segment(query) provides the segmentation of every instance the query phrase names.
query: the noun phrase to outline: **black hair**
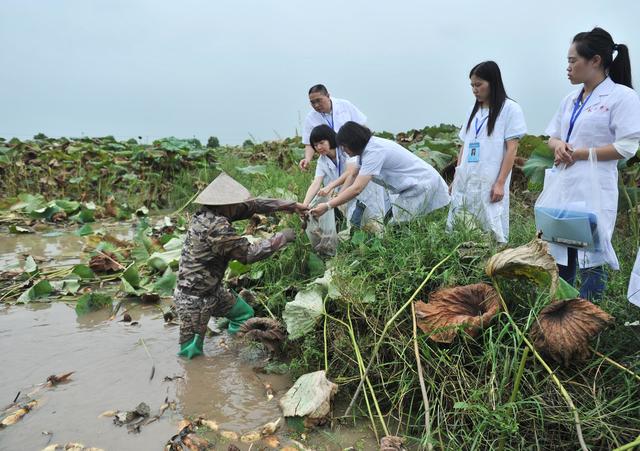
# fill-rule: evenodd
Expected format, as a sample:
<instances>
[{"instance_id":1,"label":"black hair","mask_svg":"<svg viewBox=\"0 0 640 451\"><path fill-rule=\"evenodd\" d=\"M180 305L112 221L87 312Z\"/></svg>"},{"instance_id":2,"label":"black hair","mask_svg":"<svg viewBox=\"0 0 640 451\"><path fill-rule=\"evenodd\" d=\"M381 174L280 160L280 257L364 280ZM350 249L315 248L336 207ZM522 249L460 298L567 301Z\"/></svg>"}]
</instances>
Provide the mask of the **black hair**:
<instances>
[{"instance_id":1,"label":"black hair","mask_svg":"<svg viewBox=\"0 0 640 451\"><path fill-rule=\"evenodd\" d=\"M615 83L622 84L632 88L631 66L628 47L623 44L615 44L610 34L602 28L597 27L588 32L582 32L575 35L573 39L578 55L588 60L590 60L597 55L601 58L603 68L605 71ZM613 56L613 51L618 51L614 60Z\"/></svg>"},{"instance_id":2,"label":"black hair","mask_svg":"<svg viewBox=\"0 0 640 451\"><path fill-rule=\"evenodd\" d=\"M318 84L314 85L310 88L308 93L309 95L313 93L320 93L324 95L329 95L329 93L326 87L322 84Z\"/></svg>"},{"instance_id":3,"label":"black hair","mask_svg":"<svg viewBox=\"0 0 640 451\"><path fill-rule=\"evenodd\" d=\"M334 130L326 124L322 124L313 128L310 134L309 141L311 145L315 150L315 145L324 140L327 140L331 149L335 149L337 146L336 138L336 134Z\"/></svg>"},{"instance_id":4,"label":"black hair","mask_svg":"<svg viewBox=\"0 0 640 451\"><path fill-rule=\"evenodd\" d=\"M490 136L494 129L497 118L505 102L508 97L505 90L499 67L494 61L485 61L478 64L472 68L468 77L475 76L488 82L490 87L489 100L489 116L487 126L487 135ZM467 123L466 130L469 130L472 120L480 107L480 103L477 99Z\"/></svg>"},{"instance_id":5,"label":"black hair","mask_svg":"<svg viewBox=\"0 0 640 451\"><path fill-rule=\"evenodd\" d=\"M337 136L337 141L338 145L346 147L355 155L361 155L368 143L372 135L372 133L370 129L353 121L347 121L339 130Z\"/></svg>"}]
</instances>

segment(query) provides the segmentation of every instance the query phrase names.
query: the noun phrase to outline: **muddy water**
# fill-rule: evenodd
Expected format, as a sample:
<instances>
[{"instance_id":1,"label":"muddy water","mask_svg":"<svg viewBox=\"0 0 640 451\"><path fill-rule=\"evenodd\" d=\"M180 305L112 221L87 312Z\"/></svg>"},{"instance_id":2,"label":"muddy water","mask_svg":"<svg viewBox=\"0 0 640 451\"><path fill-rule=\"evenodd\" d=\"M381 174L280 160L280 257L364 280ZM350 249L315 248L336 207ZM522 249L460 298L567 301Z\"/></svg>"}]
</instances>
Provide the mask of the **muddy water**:
<instances>
[{"instance_id":1,"label":"muddy water","mask_svg":"<svg viewBox=\"0 0 640 451\"><path fill-rule=\"evenodd\" d=\"M277 401L292 383L287 376L263 375L253 370L254 362L244 358L246 349L225 334L205 340L205 356L189 361L176 357L178 327L165 325L159 306L131 303L125 306L138 326L118 321L123 315L111 321L108 312L102 311L78 317L72 303L55 302L22 306L0 306L0 409L11 403L19 392L23 395L38 390L33 396L40 403L18 423L0 431L0 450L39 450L52 443L78 442L107 450L161 450L168 439L176 433L178 422L185 417L203 416L216 421L223 430L246 433L278 418L281 414ZM29 235L9 236L2 234L0 238L0 262L19 263L23 260L21 253L57 258L61 255L78 256L84 239L71 234L47 237ZM132 410L140 402L147 402L154 416L166 398L177 402L176 411L167 410L161 419L142 428L141 433L128 433L126 427L115 426L111 418L98 418L102 412L110 410ZM308 435L308 449L341 449L355 445L365 449L376 449L369 432L365 429L321 430ZM50 388L39 388L49 375L75 371L69 382ZM271 384L275 392L275 399L267 400L264 383ZM282 445L292 444L284 430L280 437ZM229 443L219 442L215 449L227 449ZM251 445L235 443L241 449L249 449ZM153 360L144 350L143 340ZM149 379L154 364L156 373ZM257 442L252 449L261 449ZM216 436L208 435L215 442Z\"/></svg>"},{"instance_id":2,"label":"muddy water","mask_svg":"<svg viewBox=\"0 0 640 451\"><path fill-rule=\"evenodd\" d=\"M24 255L30 255L44 259L43 266L58 265L70 265L80 263L80 258L85 242L84 238L74 233L78 227L68 229L54 228L41 233L25 234L0 234L0 271L17 268L24 262ZM103 224L100 228L115 237L124 240L131 239L133 235L133 230L129 224ZM98 226L93 227L97 230Z\"/></svg>"}]
</instances>

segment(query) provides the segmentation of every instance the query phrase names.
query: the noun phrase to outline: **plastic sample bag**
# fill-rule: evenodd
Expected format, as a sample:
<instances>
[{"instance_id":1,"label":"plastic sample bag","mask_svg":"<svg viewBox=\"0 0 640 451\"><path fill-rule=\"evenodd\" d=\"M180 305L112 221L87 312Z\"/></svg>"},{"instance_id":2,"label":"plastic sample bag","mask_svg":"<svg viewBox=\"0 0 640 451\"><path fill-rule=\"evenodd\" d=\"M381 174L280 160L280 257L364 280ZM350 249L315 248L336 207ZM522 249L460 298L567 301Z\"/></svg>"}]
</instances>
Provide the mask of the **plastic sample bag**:
<instances>
[{"instance_id":1,"label":"plastic sample bag","mask_svg":"<svg viewBox=\"0 0 640 451\"><path fill-rule=\"evenodd\" d=\"M325 256L332 256L336 253L338 242L338 236L336 228L334 208L330 208L325 214L317 218L310 215L306 229L307 235L311 243L313 249L319 254ZM320 196L316 196L309 206L313 208L319 204L330 201L330 197Z\"/></svg>"}]
</instances>

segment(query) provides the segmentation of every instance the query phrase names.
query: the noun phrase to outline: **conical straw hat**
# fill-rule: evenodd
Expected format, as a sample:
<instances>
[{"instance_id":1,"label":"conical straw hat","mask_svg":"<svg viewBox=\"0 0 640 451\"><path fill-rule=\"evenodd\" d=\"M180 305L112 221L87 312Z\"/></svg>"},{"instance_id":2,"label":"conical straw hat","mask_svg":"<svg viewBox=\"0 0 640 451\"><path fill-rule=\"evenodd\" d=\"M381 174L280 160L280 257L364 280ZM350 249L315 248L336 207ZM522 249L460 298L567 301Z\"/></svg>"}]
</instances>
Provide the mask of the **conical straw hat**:
<instances>
[{"instance_id":1,"label":"conical straw hat","mask_svg":"<svg viewBox=\"0 0 640 451\"><path fill-rule=\"evenodd\" d=\"M205 205L223 205L240 203L252 198L251 193L242 185L224 172L222 172L219 176L214 179L198 196L193 203Z\"/></svg>"}]
</instances>

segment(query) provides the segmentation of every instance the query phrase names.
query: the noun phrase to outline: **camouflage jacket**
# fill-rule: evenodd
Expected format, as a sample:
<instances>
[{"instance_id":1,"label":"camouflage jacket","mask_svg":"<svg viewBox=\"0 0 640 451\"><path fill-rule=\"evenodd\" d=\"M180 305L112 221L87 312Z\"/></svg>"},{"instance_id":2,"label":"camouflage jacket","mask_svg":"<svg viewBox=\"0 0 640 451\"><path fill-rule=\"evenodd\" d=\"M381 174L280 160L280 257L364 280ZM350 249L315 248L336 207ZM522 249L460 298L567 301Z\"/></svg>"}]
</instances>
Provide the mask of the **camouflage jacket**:
<instances>
[{"instance_id":1,"label":"camouflage jacket","mask_svg":"<svg viewBox=\"0 0 640 451\"><path fill-rule=\"evenodd\" d=\"M288 201L272 199L254 199L245 202L211 210L207 208L200 209L192 219L185 240L180 260L177 286L181 291L193 295L214 294L221 286L225 271L230 260L234 259L246 264L266 258L285 245L286 241L282 233L276 233L273 237L252 244L244 237L237 234L232 224L233 221L250 218L254 214L265 214L277 211L292 211L296 203Z\"/></svg>"}]
</instances>

